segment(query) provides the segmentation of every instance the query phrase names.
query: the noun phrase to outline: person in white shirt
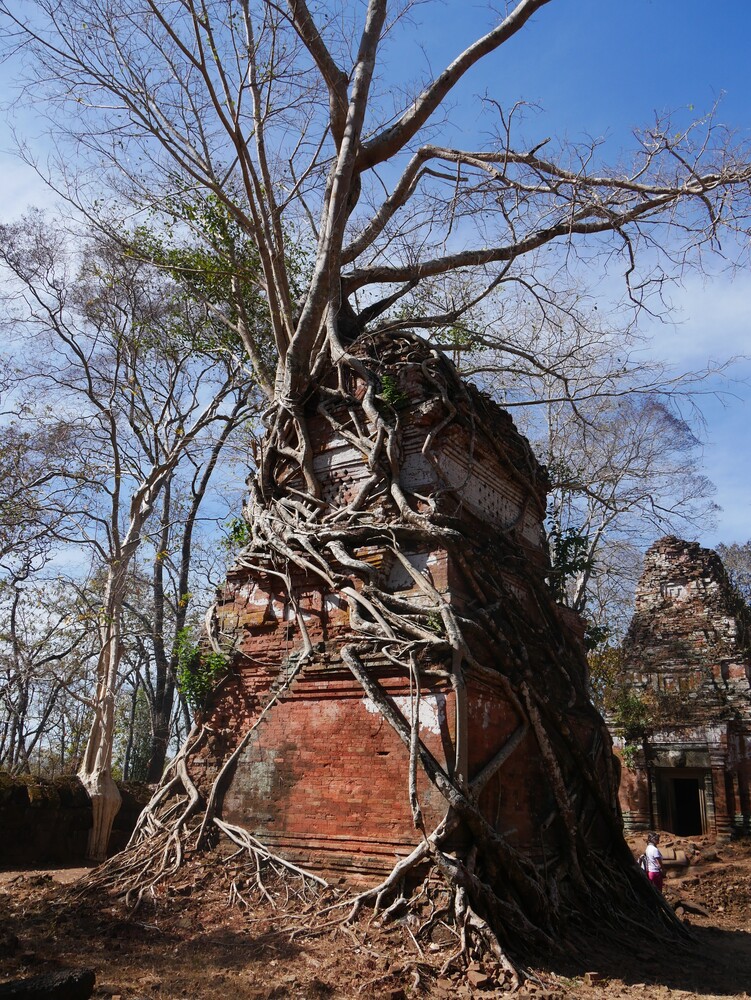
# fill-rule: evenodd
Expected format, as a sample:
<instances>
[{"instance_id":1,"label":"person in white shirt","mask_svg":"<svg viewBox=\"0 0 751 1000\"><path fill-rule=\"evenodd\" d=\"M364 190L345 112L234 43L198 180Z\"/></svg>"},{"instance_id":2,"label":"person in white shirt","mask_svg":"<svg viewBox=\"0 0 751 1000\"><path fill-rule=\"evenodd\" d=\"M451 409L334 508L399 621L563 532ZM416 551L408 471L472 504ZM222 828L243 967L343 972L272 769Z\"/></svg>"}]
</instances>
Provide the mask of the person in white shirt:
<instances>
[{"instance_id":1,"label":"person in white shirt","mask_svg":"<svg viewBox=\"0 0 751 1000\"><path fill-rule=\"evenodd\" d=\"M659 839L659 835L655 833L649 833L647 839L647 844L645 852L646 858L646 869L648 878L655 888L662 892L664 876L664 871L662 855L658 847Z\"/></svg>"}]
</instances>

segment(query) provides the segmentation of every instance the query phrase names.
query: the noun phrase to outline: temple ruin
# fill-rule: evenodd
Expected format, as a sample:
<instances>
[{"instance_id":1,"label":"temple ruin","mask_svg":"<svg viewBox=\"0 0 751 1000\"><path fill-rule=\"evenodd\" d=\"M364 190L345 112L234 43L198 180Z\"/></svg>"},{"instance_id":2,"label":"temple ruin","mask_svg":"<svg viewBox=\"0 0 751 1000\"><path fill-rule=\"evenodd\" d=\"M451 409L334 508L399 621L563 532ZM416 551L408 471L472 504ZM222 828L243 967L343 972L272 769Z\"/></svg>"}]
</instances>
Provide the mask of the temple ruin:
<instances>
[{"instance_id":1,"label":"temple ruin","mask_svg":"<svg viewBox=\"0 0 751 1000\"><path fill-rule=\"evenodd\" d=\"M242 826L275 852L307 867L357 878L387 872L419 842L409 796L410 753L340 656L344 642L352 642L353 614L360 633L368 633L368 613L346 591L367 592L368 574L404 613L432 599L422 593L427 580L461 619L468 646L465 671L453 670L451 650L413 664L384 655L367 655L367 672L406 725L418 716L420 743L448 774L478 800L484 818L512 844L539 858L557 855L561 832L555 820L559 781L580 782L575 758L553 773L514 691L527 691L525 675L542 685L554 716L564 720L567 741L591 764L602 794L586 822L590 843L610 844L617 810L617 781L609 735L588 700L581 620L555 604L545 582L549 560L544 528L547 476L508 414L469 385L449 400L437 395L435 372L449 362L413 338L402 342L368 342L360 349L369 365L377 364L381 387L379 407L390 407L401 431L400 486L416 506L444 524L460 526L466 541L452 553L431 541L424 531L404 525L400 557L378 538L377 515L353 558L336 549L341 512L354 509L372 471L352 441L352 410L339 403L326 414L312 408L308 419L315 472L323 488L318 502L330 510L323 534L344 565L352 564L351 582L333 591L316 576L291 567L288 580L239 558L220 594L215 616L220 635L233 646L232 669L207 716L209 739L190 764L199 785L201 767L210 777L243 738L221 805L222 821ZM423 773L417 774L417 799L428 831L446 814L446 802ZM466 566L487 567L503 599L489 599L467 584ZM491 647L473 620L485 621L507 637ZM300 669L303 625L315 650ZM287 492L312 502L301 480L286 483ZM460 729L468 733L466 760L455 759ZM361 397L367 387L355 380L350 392ZM392 502L386 490L378 502L385 507Z\"/></svg>"},{"instance_id":2,"label":"temple ruin","mask_svg":"<svg viewBox=\"0 0 751 1000\"><path fill-rule=\"evenodd\" d=\"M706 834L723 840L735 832L748 831L751 811L751 616L745 603L734 590L717 553L671 536L657 541L646 554L643 574L637 589L635 611L624 646L624 675L627 695L642 711L641 720L632 717L628 733L616 717L611 717L617 745L624 760L620 796L626 830L641 830L652 827L687 836Z\"/></svg>"}]
</instances>

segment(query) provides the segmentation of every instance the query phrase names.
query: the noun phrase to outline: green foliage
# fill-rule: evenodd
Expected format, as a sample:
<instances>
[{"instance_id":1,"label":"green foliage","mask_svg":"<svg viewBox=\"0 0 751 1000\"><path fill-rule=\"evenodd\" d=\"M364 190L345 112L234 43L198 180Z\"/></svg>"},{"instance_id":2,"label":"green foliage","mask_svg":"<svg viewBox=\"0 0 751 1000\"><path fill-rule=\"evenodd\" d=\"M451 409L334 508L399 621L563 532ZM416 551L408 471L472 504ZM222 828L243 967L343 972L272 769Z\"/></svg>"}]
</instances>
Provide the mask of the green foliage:
<instances>
[{"instance_id":1,"label":"green foliage","mask_svg":"<svg viewBox=\"0 0 751 1000\"><path fill-rule=\"evenodd\" d=\"M559 491L564 489L571 490L573 484L577 484L581 478L577 471L568 460L560 456L550 455L546 460L546 466L552 489L559 490Z\"/></svg>"},{"instance_id":2,"label":"green foliage","mask_svg":"<svg viewBox=\"0 0 751 1000\"><path fill-rule=\"evenodd\" d=\"M432 631L440 634L443 629L443 620L438 612L429 612L426 619L426 627Z\"/></svg>"},{"instance_id":3,"label":"green foliage","mask_svg":"<svg viewBox=\"0 0 751 1000\"><path fill-rule=\"evenodd\" d=\"M587 657L589 668L590 691L592 700L595 705L600 711L604 711L614 700L613 694L618 683L621 667L621 651L619 647L606 642L593 647L588 647ZM585 644L588 636L585 632Z\"/></svg>"},{"instance_id":4,"label":"green foliage","mask_svg":"<svg viewBox=\"0 0 751 1000\"><path fill-rule=\"evenodd\" d=\"M241 549L250 543L251 539L251 535L250 526L244 518L240 517L232 517L224 524L227 530L227 534L224 540L225 547L231 551Z\"/></svg>"},{"instance_id":5,"label":"green foliage","mask_svg":"<svg viewBox=\"0 0 751 1000\"><path fill-rule=\"evenodd\" d=\"M598 623L592 619L585 617L585 633L584 638L585 642L585 646L588 652L594 651L605 644L611 636L611 630L608 625Z\"/></svg>"},{"instance_id":6,"label":"green foliage","mask_svg":"<svg viewBox=\"0 0 751 1000\"><path fill-rule=\"evenodd\" d=\"M612 713L615 723L621 732L625 741L630 742L642 739L650 719L650 713L648 707L639 696L623 688L616 696L612 708Z\"/></svg>"},{"instance_id":7,"label":"green foliage","mask_svg":"<svg viewBox=\"0 0 751 1000\"><path fill-rule=\"evenodd\" d=\"M385 374L381 376L381 388L380 395L382 399L394 408L399 409L409 404L409 397L399 387L396 376Z\"/></svg>"},{"instance_id":8,"label":"green foliage","mask_svg":"<svg viewBox=\"0 0 751 1000\"><path fill-rule=\"evenodd\" d=\"M231 327L236 327L241 311L247 323L266 377L275 369L276 356L267 303L260 281L261 263L257 248L236 217L230 213L225 203L212 193L199 197L191 190L166 199L158 222L138 226L127 238L131 257L147 261L166 272L197 303L209 304L227 317L229 324L222 323L215 315L214 322L205 323L199 340L189 345L194 350L205 353L224 350L242 351L240 339Z\"/></svg>"},{"instance_id":9,"label":"green foliage","mask_svg":"<svg viewBox=\"0 0 751 1000\"><path fill-rule=\"evenodd\" d=\"M434 339L443 346L449 348L471 351L482 347L483 341L481 334L472 330L468 326L458 325L454 325L437 330L434 334Z\"/></svg>"},{"instance_id":10,"label":"green foliage","mask_svg":"<svg viewBox=\"0 0 751 1000\"><path fill-rule=\"evenodd\" d=\"M572 527L563 529L558 520L553 520L548 530L552 569L547 579L556 600L562 603L566 600L566 588L568 581L581 573L594 570L594 559L590 552L589 537L579 529Z\"/></svg>"},{"instance_id":11,"label":"green foliage","mask_svg":"<svg viewBox=\"0 0 751 1000\"><path fill-rule=\"evenodd\" d=\"M611 715L616 728L620 733L624 741L623 758L626 767L632 768L635 762L636 755L642 744L648 727L651 721L651 712L646 703L638 696L626 689L621 689L615 696L611 709Z\"/></svg>"},{"instance_id":12,"label":"green foliage","mask_svg":"<svg viewBox=\"0 0 751 1000\"><path fill-rule=\"evenodd\" d=\"M220 653L202 651L194 641L191 629L187 627L178 631L175 642L175 648L177 659L177 684L180 691L194 710L202 710L207 706L209 698L217 684L226 673L228 668L228 658Z\"/></svg>"}]
</instances>

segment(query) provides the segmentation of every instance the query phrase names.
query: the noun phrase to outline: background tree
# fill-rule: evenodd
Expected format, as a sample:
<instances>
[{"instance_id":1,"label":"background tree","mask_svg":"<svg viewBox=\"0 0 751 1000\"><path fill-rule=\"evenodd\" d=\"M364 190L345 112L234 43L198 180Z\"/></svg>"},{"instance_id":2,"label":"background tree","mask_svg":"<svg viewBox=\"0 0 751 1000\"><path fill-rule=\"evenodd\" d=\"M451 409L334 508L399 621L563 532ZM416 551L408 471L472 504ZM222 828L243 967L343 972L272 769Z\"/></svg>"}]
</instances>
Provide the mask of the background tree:
<instances>
[{"instance_id":1,"label":"background tree","mask_svg":"<svg viewBox=\"0 0 751 1000\"><path fill-rule=\"evenodd\" d=\"M452 680L460 691L468 652L461 625L437 593L430 593L431 612L442 620L439 632L426 628L425 604L396 612L392 596L373 586L355 552L369 537L392 538L395 559L403 556L410 531L453 553L461 547L446 525L401 486L399 424L384 406L381 362L367 355L368 336L408 348L412 330L429 336L455 326L491 294L524 289L541 307L580 284L620 266L631 303L637 309L675 272L696 262L726 227L744 231L748 210L749 157L711 118L690 125L661 121L640 135L632 164L615 172L600 164L596 148L570 147L517 129L515 110L487 101L487 141L480 149L451 146L449 100L453 89L478 61L501 49L552 0L520 0L434 77L393 88L383 51L390 45L421 44L409 34L412 5L373 0L361 5L215 2L33 0L22 5L0 3L10 34L27 48L50 100L62 102L79 140L114 173L123 169L155 207L192 189L215 198L259 252L258 291L267 304L277 361L273 379L265 377L251 329L238 312L236 326L270 403L248 512L251 540L242 558L285 576L291 563L317 575L350 606L352 638L339 652L389 724L418 750L408 721L394 713L366 667L374 650L417 648L429 656L436 643L453 650ZM462 784L419 753L420 764L447 800L448 820L460 816L474 846L467 858L450 859L440 850L445 828L423 834L432 858L456 893L456 908L499 957L550 946L571 913L612 914L613 886L623 904L646 899L615 826L607 870L579 834L593 816L612 819L587 760L571 758L561 722L541 689L509 668L509 694L548 759L559 802L557 860L542 876L485 823ZM350 434L373 474L356 502L340 509L323 501L312 458L306 415L315 410L326 421L335 405L352 411ZM140 866L141 889L164 875L161 859L176 851L197 803L181 766L186 809L169 805L174 825L144 845L154 864ZM451 399L465 399L469 421L483 419L438 351L431 362L439 420L452 421ZM514 605L499 579L479 578L466 566L467 589L487 596L487 608ZM479 611L474 626L487 632L489 642L512 644L509 618ZM311 267L299 288L289 269L298 245L310 250ZM301 659L313 653L300 615ZM354 572L368 589L368 599L346 582ZM334 518L339 528L332 546L325 526ZM360 380L365 396L353 397L347 387ZM410 50L402 48L399 62L411 66ZM562 667L557 683L574 683ZM466 745L458 745L455 759L465 760Z\"/></svg>"},{"instance_id":2,"label":"background tree","mask_svg":"<svg viewBox=\"0 0 751 1000\"><path fill-rule=\"evenodd\" d=\"M11 577L18 575L26 579L33 568L43 565L65 511L85 488L85 472L73 464L72 458L76 451L76 427L43 408L33 413L27 411L15 394L10 394L8 405L16 411L3 425L3 443L0 456L0 570Z\"/></svg>"},{"instance_id":3,"label":"background tree","mask_svg":"<svg viewBox=\"0 0 751 1000\"><path fill-rule=\"evenodd\" d=\"M551 582L560 601L584 617L591 672L592 695L600 707L611 697L618 680L618 650L632 617L635 588L641 573L642 553L655 538L668 533L691 536L715 522L714 488L702 471L700 443L685 418L676 409L677 400L669 394L651 392L603 396L572 407L565 403L546 404L547 423L540 438L530 434L539 455L545 455L551 478L548 515L552 568Z\"/></svg>"},{"instance_id":4,"label":"background tree","mask_svg":"<svg viewBox=\"0 0 751 1000\"><path fill-rule=\"evenodd\" d=\"M131 567L159 498L183 462L206 465L203 492L225 438L249 414L252 386L226 335L180 289L148 265L124 257L116 247L90 240L83 261L70 251L62 232L35 214L17 225L4 228L1 260L20 285L14 314L22 358L16 358L18 393L24 392L24 407L38 410L42 396L78 428L79 466L89 486L77 505L68 500L58 535L89 547L104 576L98 613L99 651L91 732L78 774L92 798L94 821L89 847L91 857L104 858L112 822L121 800L111 775L116 698L123 644L122 615Z\"/></svg>"},{"instance_id":5,"label":"background tree","mask_svg":"<svg viewBox=\"0 0 751 1000\"><path fill-rule=\"evenodd\" d=\"M662 533L706 530L714 521L713 487L701 470L701 445L694 427L702 422L697 406L711 378L728 375L734 361L678 372L645 351L645 343L629 317L609 312L605 326L591 295L576 285L566 294L545 297L520 289L513 295L494 296L438 337L453 352L463 374L476 379L504 403L547 466L551 481L549 524L554 574L551 580L560 600L616 635L623 633L630 617L633 588L640 571L637 553Z\"/></svg>"},{"instance_id":6,"label":"background tree","mask_svg":"<svg viewBox=\"0 0 751 1000\"><path fill-rule=\"evenodd\" d=\"M151 722L151 743L144 780L156 783L162 775L168 746L179 723L175 718L178 670L179 638L185 628L201 624L211 600L209 595L221 581L215 577L210 582L197 570L195 554L196 534L200 534L199 517L211 479L232 435L237 429L236 421L228 421L221 432L203 454L195 456L180 476L169 482L160 496L158 532L155 525L147 549L151 558L150 579L141 579L137 592L129 594L126 600L131 623L130 638L136 639L142 666L135 672L141 684L137 689L148 706ZM182 704L184 721L188 722L187 705ZM204 592L200 596L194 592L199 585ZM142 573L149 568L143 564L139 569ZM181 728L186 736L190 725ZM226 567L222 559L221 572Z\"/></svg>"},{"instance_id":7,"label":"background tree","mask_svg":"<svg viewBox=\"0 0 751 1000\"><path fill-rule=\"evenodd\" d=\"M561 595L564 601L582 614L587 612L593 574L606 568L602 559L604 543L617 541L641 547L651 538L671 531L686 532L708 527L714 515L714 488L702 471L700 444L685 420L671 411L668 404L653 395L598 400L581 408L578 421L559 406L548 406L547 434L539 444L551 474L550 516L554 537L578 542L579 562ZM606 569L616 573L619 568L611 563Z\"/></svg>"},{"instance_id":8,"label":"background tree","mask_svg":"<svg viewBox=\"0 0 751 1000\"><path fill-rule=\"evenodd\" d=\"M13 773L38 773L51 776L77 766L85 740L84 732L88 721L90 667L95 660L96 650L91 641L90 622L84 608L72 589L60 581L29 578L19 574L12 580L5 580L0 591L0 605L5 626L0 634L0 768Z\"/></svg>"},{"instance_id":9,"label":"background tree","mask_svg":"<svg viewBox=\"0 0 751 1000\"><path fill-rule=\"evenodd\" d=\"M751 605L751 540L744 543L718 544L716 550L724 565L732 584L747 603Z\"/></svg>"}]
</instances>

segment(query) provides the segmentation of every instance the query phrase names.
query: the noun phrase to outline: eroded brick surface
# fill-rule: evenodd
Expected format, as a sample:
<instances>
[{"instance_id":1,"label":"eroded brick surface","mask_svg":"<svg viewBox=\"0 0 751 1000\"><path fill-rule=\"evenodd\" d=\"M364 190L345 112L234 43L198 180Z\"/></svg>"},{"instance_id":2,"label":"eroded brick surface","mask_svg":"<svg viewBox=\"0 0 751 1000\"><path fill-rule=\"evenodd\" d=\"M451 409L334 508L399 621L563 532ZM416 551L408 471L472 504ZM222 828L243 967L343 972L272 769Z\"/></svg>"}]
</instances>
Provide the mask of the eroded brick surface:
<instances>
[{"instance_id":1,"label":"eroded brick surface","mask_svg":"<svg viewBox=\"0 0 751 1000\"><path fill-rule=\"evenodd\" d=\"M297 573L291 580L316 653L285 689L301 646L300 628L280 582L255 570L235 568L220 595L217 612L222 632L235 638L233 676L224 686L209 717L212 735L203 753L207 781L225 755L251 727L255 727L240 755L222 805L223 818L245 827L276 851L312 867L354 876L386 872L419 841L408 802L408 751L344 665L338 651L353 638L346 601L312 577ZM404 443L402 486L413 495L432 499L438 511L462 524L468 541L459 558L487 566L501 582L506 601L494 601L489 613L502 619L514 606L514 629L523 618L534 624L513 653L502 645L492 648L478 630L468 629L466 638L479 667L467 669L468 776L471 781L513 737L522 737L501 771L489 783L480 800L485 816L514 843L542 856L555 801L533 732L523 726L502 682L502 674L520 670L519 650L534 670L545 673L562 648L574 649L571 669L579 671L581 700L572 705L570 688L551 678L550 698L568 717L570 729L587 753L607 755L586 697L580 622L550 607L544 612L531 595L530 580L542 581L549 566L544 531L547 477L507 414L469 389L484 418L480 429L457 422L435 433L444 416L418 362L393 369L399 391L407 402L399 411ZM422 665L420 738L441 765L453 774L457 713L449 657ZM309 424L323 502L346 505L355 497L369 473L361 453L315 414ZM480 597L468 585L459 563L443 549L405 548L410 565L434 585L458 612L475 607ZM410 601L427 601L410 573L383 547L373 544L354 553L377 570L379 585ZM410 678L388 661L369 658L368 669L407 719L410 715ZM426 827L430 831L445 814L445 801L422 775L417 788Z\"/></svg>"},{"instance_id":2,"label":"eroded brick surface","mask_svg":"<svg viewBox=\"0 0 751 1000\"><path fill-rule=\"evenodd\" d=\"M625 759L632 766L624 770L621 785L621 802L627 828L638 829L654 826L689 835L706 833L725 838L734 830L748 829L750 811L749 790L751 746L751 661L748 650L750 629L749 612L730 584L721 560L713 551L671 536L659 540L646 554L643 575L637 590L635 612L624 647L624 672L631 690L642 702L649 718L643 740L635 737Z\"/></svg>"}]
</instances>

